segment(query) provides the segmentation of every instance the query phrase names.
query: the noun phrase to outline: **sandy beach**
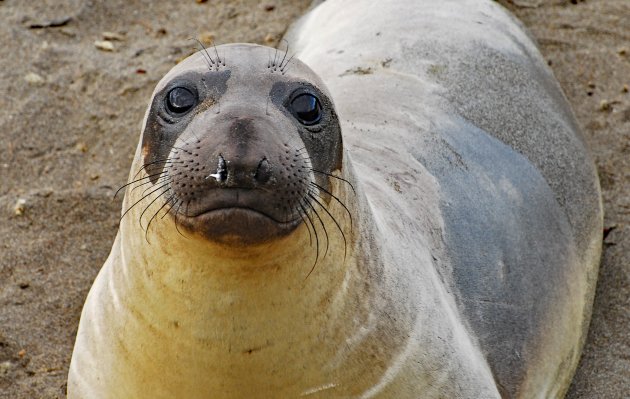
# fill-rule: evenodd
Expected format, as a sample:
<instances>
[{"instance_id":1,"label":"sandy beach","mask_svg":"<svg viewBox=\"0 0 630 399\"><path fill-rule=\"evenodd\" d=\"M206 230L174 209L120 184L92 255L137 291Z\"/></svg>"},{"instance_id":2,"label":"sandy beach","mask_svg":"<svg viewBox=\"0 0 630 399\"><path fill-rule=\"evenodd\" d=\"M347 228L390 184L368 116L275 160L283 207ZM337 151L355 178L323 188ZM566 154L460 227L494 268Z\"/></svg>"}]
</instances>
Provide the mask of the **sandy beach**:
<instances>
[{"instance_id":1,"label":"sandy beach","mask_svg":"<svg viewBox=\"0 0 630 399\"><path fill-rule=\"evenodd\" d=\"M193 38L208 43L250 42L276 46L289 24L309 7L310 0L229 1L71 0L42 0L35 2L0 0L0 265L0 399L65 398L66 377L82 304L93 280L107 256L117 230L122 198L113 195L127 180L145 108L155 84L173 65L196 50ZM630 0L502 0L502 4L515 13L531 31L571 103L598 166L606 215L604 248L591 326L584 352L568 398L628 398L630 390L630 92Z\"/></svg>"}]
</instances>

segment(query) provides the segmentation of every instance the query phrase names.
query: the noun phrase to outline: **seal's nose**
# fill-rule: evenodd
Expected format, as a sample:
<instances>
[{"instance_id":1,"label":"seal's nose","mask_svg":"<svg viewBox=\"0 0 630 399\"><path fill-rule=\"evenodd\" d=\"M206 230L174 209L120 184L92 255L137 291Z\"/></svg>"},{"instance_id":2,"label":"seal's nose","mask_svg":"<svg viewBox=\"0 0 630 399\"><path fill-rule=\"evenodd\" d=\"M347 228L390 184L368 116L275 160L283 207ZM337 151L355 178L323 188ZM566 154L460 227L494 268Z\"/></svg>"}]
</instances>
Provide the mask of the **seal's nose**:
<instances>
[{"instance_id":1,"label":"seal's nose","mask_svg":"<svg viewBox=\"0 0 630 399\"><path fill-rule=\"evenodd\" d=\"M224 158L220 153L217 165L216 171L208 176L215 179L221 185L227 187L236 187L247 188L268 183L272 174L272 168L267 158L263 156L257 163L251 162L246 158L240 160L238 156L232 160Z\"/></svg>"},{"instance_id":2,"label":"seal's nose","mask_svg":"<svg viewBox=\"0 0 630 399\"><path fill-rule=\"evenodd\" d=\"M272 166L265 154L265 147L257 144L262 133L256 126L251 117L237 117L232 120L227 130L229 139L228 144L222 143L224 147L219 154L215 172L210 175L220 186L228 188L252 188L268 183L272 177L273 171Z\"/></svg>"}]
</instances>

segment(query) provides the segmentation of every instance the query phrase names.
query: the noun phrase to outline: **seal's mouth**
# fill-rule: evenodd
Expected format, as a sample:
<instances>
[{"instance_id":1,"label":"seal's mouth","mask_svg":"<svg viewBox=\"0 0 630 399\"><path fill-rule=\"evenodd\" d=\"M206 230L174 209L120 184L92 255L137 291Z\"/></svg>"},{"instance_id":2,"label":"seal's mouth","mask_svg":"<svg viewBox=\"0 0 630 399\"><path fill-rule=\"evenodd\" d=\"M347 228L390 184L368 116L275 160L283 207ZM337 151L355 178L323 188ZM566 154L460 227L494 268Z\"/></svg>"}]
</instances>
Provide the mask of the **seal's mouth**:
<instances>
[{"instance_id":1,"label":"seal's mouth","mask_svg":"<svg viewBox=\"0 0 630 399\"><path fill-rule=\"evenodd\" d=\"M237 220L240 213L246 215L255 214L260 217L265 217L278 224L294 223L300 217L294 206L283 197L273 190L266 190L258 188L212 188L192 198L187 202L184 214L189 218L209 217L213 218L218 217L229 210Z\"/></svg>"},{"instance_id":2,"label":"seal's mouth","mask_svg":"<svg viewBox=\"0 0 630 399\"><path fill-rule=\"evenodd\" d=\"M231 223L238 225L243 221L250 221L255 224L264 223L272 223L276 224L280 227L291 226L296 223L298 223L303 220L299 217L287 220L278 220L272 216L255 209L236 206L229 207L214 209L210 209L192 217L204 222L215 224L225 219Z\"/></svg>"},{"instance_id":3,"label":"seal's mouth","mask_svg":"<svg viewBox=\"0 0 630 399\"><path fill-rule=\"evenodd\" d=\"M231 207L227 207L211 209L205 211L195 216L197 218L207 218L214 219L228 216L237 219L245 217L265 218L280 225L285 224L290 224L300 219L299 218L285 221L281 221L276 219L270 215L255 209L237 206L233 206Z\"/></svg>"},{"instance_id":4,"label":"seal's mouth","mask_svg":"<svg viewBox=\"0 0 630 399\"><path fill-rule=\"evenodd\" d=\"M293 209L284 208L274 201L273 193L267 193L254 189L212 189L202 197L190 202L189 206L176 215L179 224L192 231L198 232L210 240L227 244L245 244L262 243L289 234L303 221L299 214Z\"/></svg>"}]
</instances>

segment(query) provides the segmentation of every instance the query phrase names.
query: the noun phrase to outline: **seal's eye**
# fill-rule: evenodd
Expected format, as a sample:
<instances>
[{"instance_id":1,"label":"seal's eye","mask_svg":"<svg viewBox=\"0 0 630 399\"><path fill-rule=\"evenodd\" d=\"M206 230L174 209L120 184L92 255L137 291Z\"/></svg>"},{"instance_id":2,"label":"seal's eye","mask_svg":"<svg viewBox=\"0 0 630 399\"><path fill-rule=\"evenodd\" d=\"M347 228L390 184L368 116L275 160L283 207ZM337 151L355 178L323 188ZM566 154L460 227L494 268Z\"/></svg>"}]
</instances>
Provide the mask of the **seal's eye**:
<instances>
[{"instance_id":1,"label":"seal's eye","mask_svg":"<svg viewBox=\"0 0 630 399\"><path fill-rule=\"evenodd\" d=\"M175 87L169 91L166 100L166 104L169 111L174 114L181 114L185 113L191 109L196 103L196 97L190 90L183 87Z\"/></svg>"},{"instance_id":2,"label":"seal's eye","mask_svg":"<svg viewBox=\"0 0 630 399\"><path fill-rule=\"evenodd\" d=\"M291 101L291 107L294 113L302 124L307 125L312 125L318 123L321 118L321 108L318 98L311 94L305 93L298 96Z\"/></svg>"}]
</instances>

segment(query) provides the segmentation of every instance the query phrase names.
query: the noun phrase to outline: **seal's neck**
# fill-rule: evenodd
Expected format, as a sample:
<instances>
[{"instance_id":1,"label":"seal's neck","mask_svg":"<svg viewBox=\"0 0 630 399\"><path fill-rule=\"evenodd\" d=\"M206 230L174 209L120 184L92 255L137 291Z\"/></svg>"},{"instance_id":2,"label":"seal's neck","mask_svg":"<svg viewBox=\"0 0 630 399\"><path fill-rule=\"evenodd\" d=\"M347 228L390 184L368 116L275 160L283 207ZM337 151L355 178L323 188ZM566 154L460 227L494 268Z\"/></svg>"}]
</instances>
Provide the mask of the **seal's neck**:
<instances>
[{"instance_id":1,"label":"seal's neck","mask_svg":"<svg viewBox=\"0 0 630 399\"><path fill-rule=\"evenodd\" d=\"M126 330L133 328L145 331L130 334L124 339L133 341L136 336L148 338L147 331L159 336L155 351L138 342L146 362L137 361L138 367L174 365L174 376L168 387L178 385L176 381L193 381L197 378L206 381L193 392L225 385L238 387L243 378L247 378L249 389L269 389L277 383L283 388L275 393L283 397L297 396L313 386L330 384L334 375L337 381L344 374L353 374L343 378L365 378L363 365L340 372L349 360L366 358L365 353L339 353L349 338L370 322L371 298L376 296L376 284L366 284L365 272L375 273L382 264L378 250L367 258L365 244L377 241L372 237L362 237L370 230L361 228L360 223L372 224L361 206L342 207L331 198L326 217L322 215L311 224L304 223L289 236L268 244L243 248L231 248L210 243L199 237L179 234L173 226L166 228L160 223L174 223L166 218L152 225L146 238L134 215L121 223L121 234L129 239L120 241L123 271L114 283L122 308L117 320L128 318ZM356 194L341 180L332 184L338 201L357 203ZM239 392L238 397L255 397L254 392ZM186 365L176 365L178 356L186 357Z\"/></svg>"},{"instance_id":2,"label":"seal's neck","mask_svg":"<svg viewBox=\"0 0 630 399\"><path fill-rule=\"evenodd\" d=\"M133 252L123 251L126 265L134 265L135 270L130 270L126 274L130 288L143 291L161 307L169 303L178 308L177 313L181 320L172 320L182 325L189 323L199 328L214 327L210 331L216 331L218 325L231 330L237 327L243 333L237 337L244 342L251 340L254 346L265 344L256 342L271 320L275 319L272 335L278 336L284 324L291 329L291 335L298 334L303 323L321 313L324 305L328 303L342 284L353 256L352 248L345 248L349 253L344 257L343 240L333 232L329 233L327 253L324 257L326 243L322 233L318 231L319 256L313 232L304 224L288 237L271 243L254 247L236 248L215 245L195 236L161 235L166 230L175 231L175 229L157 229L149 232L150 245L129 245L129 248L141 248ZM131 236L144 238L143 234L127 234ZM216 316L230 314L229 318Z\"/></svg>"}]
</instances>

